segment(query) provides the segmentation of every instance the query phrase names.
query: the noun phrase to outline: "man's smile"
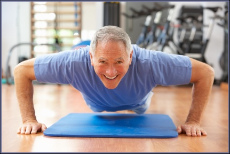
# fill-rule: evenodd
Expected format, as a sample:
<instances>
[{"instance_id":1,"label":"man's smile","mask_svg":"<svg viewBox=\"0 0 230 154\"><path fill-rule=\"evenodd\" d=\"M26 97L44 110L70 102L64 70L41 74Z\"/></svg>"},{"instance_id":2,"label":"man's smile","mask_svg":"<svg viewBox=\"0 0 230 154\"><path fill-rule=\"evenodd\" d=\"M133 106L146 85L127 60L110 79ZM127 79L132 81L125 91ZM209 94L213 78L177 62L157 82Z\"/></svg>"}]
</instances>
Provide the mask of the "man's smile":
<instances>
[{"instance_id":1,"label":"man's smile","mask_svg":"<svg viewBox=\"0 0 230 154\"><path fill-rule=\"evenodd\" d=\"M106 78L111 80L115 79L118 75L117 75L113 77L109 77L105 75L104 75Z\"/></svg>"}]
</instances>

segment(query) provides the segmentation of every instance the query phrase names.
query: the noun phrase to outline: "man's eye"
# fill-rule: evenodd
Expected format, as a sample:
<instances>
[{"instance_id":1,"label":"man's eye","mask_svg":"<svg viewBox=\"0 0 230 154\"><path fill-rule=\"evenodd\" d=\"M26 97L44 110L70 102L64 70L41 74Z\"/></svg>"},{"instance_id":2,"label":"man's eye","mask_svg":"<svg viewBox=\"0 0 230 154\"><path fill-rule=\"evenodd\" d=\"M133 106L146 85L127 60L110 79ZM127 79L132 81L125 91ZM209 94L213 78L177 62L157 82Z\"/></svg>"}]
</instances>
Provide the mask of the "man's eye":
<instances>
[{"instance_id":1,"label":"man's eye","mask_svg":"<svg viewBox=\"0 0 230 154\"><path fill-rule=\"evenodd\" d=\"M124 63L121 61L117 61L117 65L118 64Z\"/></svg>"},{"instance_id":2,"label":"man's eye","mask_svg":"<svg viewBox=\"0 0 230 154\"><path fill-rule=\"evenodd\" d=\"M98 62L104 64L106 62L104 61L100 61Z\"/></svg>"}]
</instances>

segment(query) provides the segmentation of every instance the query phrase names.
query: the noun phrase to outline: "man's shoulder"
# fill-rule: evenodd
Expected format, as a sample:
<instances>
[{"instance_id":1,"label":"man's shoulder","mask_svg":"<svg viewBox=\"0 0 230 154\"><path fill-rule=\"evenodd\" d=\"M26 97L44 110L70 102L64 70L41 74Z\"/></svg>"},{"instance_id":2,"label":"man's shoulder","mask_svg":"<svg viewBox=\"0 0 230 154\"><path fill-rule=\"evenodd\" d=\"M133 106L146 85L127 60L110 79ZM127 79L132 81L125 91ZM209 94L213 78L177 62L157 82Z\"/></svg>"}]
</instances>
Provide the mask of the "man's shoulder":
<instances>
[{"instance_id":1,"label":"man's shoulder","mask_svg":"<svg viewBox=\"0 0 230 154\"><path fill-rule=\"evenodd\" d=\"M55 61L60 63L61 62L66 63L66 64L70 62L88 62L90 58L89 53L89 47L85 47L75 50L64 50L60 52L51 54L41 55L36 57L36 59L35 64L40 63L55 62Z\"/></svg>"},{"instance_id":2,"label":"man's shoulder","mask_svg":"<svg viewBox=\"0 0 230 154\"><path fill-rule=\"evenodd\" d=\"M89 57L89 46L84 47L73 50L69 51L67 51L67 55L65 56L67 56L74 61L88 61Z\"/></svg>"},{"instance_id":3,"label":"man's shoulder","mask_svg":"<svg viewBox=\"0 0 230 154\"><path fill-rule=\"evenodd\" d=\"M150 54L153 54L150 52L154 52L155 51L151 51L144 48L142 48L135 44L132 45L133 49L133 58L136 57L134 58L141 59L149 59L150 58Z\"/></svg>"}]
</instances>

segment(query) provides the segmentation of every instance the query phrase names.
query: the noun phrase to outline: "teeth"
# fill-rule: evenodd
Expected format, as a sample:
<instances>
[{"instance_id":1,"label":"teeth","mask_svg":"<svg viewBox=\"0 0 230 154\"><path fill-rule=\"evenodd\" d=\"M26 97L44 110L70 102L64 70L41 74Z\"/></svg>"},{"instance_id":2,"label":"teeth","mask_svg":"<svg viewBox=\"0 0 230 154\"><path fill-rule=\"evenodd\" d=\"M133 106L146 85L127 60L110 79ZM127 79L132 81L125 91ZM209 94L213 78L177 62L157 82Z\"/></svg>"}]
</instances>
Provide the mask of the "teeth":
<instances>
[{"instance_id":1,"label":"teeth","mask_svg":"<svg viewBox=\"0 0 230 154\"><path fill-rule=\"evenodd\" d=\"M111 80L116 78L118 76L110 77L109 77L105 75L106 78L111 79Z\"/></svg>"}]
</instances>

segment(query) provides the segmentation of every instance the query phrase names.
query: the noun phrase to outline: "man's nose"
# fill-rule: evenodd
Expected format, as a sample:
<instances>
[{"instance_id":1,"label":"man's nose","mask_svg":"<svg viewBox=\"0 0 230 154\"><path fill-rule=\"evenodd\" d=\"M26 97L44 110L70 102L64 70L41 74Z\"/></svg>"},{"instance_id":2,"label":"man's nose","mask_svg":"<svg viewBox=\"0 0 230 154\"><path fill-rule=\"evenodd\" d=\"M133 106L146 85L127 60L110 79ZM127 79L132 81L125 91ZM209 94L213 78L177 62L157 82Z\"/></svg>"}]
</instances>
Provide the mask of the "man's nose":
<instances>
[{"instance_id":1,"label":"man's nose","mask_svg":"<svg viewBox=\"0 0 230 154\"><path fill-rule=\"evenodd\" d=\"M106 70L106 74L110 76L111 77L117 74L116 68L112 65L108 66L108 68Z\"/></svg>"}]
</instances>

